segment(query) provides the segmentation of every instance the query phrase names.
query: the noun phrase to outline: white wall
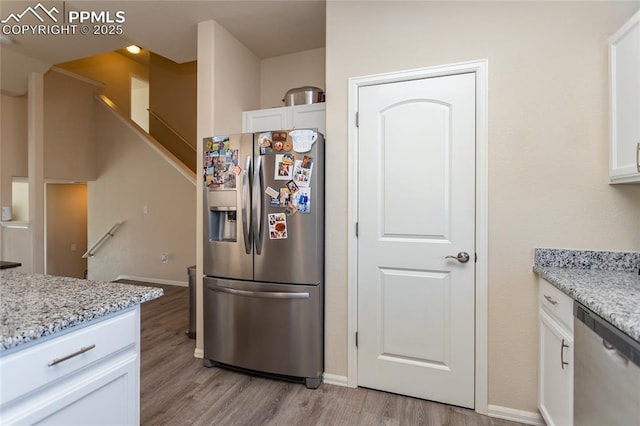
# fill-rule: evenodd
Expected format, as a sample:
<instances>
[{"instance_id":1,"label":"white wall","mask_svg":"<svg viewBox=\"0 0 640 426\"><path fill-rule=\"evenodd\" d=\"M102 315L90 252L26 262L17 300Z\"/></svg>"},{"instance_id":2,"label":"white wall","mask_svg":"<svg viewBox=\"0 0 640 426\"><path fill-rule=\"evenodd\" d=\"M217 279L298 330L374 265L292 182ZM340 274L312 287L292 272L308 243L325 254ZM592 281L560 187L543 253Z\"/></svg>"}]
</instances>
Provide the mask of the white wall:
<instances>
[{"instance_id":1,"label":"white wall","mask_svg":"<svg viewBox=\"0 0 640 426\"><path fill-rule=\"evenodd\" d=\"M327 132L333 136L328 151L326 209L344 214L328 215L326 227L333 230L326 238L326 373L347 375L347 308L346 221L348 157L347 148L347 80L352 77L488 58L489 71L489 404L536 413L536 276L531 272L534 246L623 250L640 250L640 185L616 186L607 185L607 38L639 8L640 2L371 2L327 2Z\"/></svg>"},{"instance_id":2,"label":"white wall","mask_svg":"<svg viewBox=\"0 0 640 426\"><path fill-rule=\"evenodd\" d=\"M195 214L196 196L194 182L185 177L146 143L143 136L130 127L105 106L95 103L96 128L95 141L97 145L97 180L88 184L88 240L90 245L95 242L118 221L125 221L112 238L108 239L93 258L88 261L89 279L112 280L119 275L147 278L153 281L164 281L187 284L187 268L195 263ZM168 254L170 260L165 264L161 262L161 254Z\"/></svg>"},{"instance_id":3,"label":"white wall","mask_svg":"<svg viewBox=\"0 0 640 426\"><path fill-rule=\"evenodd\" d=\"M325 48L319 48L286 55L264 59L260 62L260 108L280 107L286 105L282 100L289 89L305 86L313 86L325 89Z\"/></svg>"}]
</instances>

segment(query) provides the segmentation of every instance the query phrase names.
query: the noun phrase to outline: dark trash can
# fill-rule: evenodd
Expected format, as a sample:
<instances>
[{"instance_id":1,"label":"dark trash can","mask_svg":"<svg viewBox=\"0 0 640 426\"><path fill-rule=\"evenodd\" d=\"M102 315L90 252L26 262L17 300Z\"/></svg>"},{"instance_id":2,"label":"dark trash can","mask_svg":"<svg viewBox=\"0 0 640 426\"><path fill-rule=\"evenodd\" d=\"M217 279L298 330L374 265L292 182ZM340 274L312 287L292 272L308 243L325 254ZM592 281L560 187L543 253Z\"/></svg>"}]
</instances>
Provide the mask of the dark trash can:
<instances>
[{"instance_id":1,"label":"dark trash can","mask_svg":"<svg viewBox=\"0 0 640 426\"><path fill-rule=\"evenodd\" d=\"M186 332L187 336L191 339L196 339L196 265L187 268L188 274L189 300L189 327Z\"/></svg>"}]
</instances>

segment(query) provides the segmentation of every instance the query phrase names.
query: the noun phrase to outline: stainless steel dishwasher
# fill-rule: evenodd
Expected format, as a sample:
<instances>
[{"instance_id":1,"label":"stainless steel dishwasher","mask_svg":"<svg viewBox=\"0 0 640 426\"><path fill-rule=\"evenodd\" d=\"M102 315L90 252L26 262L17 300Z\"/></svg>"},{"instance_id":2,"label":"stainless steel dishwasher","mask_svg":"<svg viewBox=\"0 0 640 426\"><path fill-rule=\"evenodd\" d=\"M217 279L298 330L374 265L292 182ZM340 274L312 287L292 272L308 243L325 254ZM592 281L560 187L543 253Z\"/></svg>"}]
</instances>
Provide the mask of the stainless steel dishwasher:
<instances>
[{"instance_id":1,"label":"stainless steel dishwasher","mask_svg":"<svg viewBox=\"0 0 640 426\"><path fill-rule=\"evenodd\" d=\"M578 302L574 302L574 425L579 426L616 426L640 425L640 343L635 341Z\"/></svg>"}]
</instances>

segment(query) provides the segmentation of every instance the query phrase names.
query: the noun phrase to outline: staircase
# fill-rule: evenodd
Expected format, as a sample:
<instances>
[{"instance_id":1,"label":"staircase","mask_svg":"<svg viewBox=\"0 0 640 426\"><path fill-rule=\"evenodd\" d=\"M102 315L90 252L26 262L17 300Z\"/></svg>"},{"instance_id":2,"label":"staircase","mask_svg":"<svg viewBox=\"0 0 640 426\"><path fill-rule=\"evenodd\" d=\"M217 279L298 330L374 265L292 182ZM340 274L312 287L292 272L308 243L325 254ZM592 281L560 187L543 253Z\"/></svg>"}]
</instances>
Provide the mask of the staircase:
<instances>
[{"instance_id":1,"label":"staircase","mask_svg":"<svg viewBox=\"0 0 640 426\"><path fill-rule=\"evenodd\" d=\"M196 168L196 157L197 151L195 142L190 142L175 129L171 126L167 120L162 118L159 114L148 108L149 115L150 135L172 153L191 170L195 172Z\"/></svg>"},{"instance_id":2,"label":"staircase","mask_svg":"<svg viewBox=\"0 0 640 426\"><path fill-rule=\"evenodd\" d=\"M195 184L196 172L195 174L196 150L172 128L170 133L174 138L179 138L179 144L163 143L148 133L136 123L121 112L115 104L108 98L104 95L96 95L97 101L110 110L122 121L137 132L145 141L152 148L163 158L184 176ZM179 157L171 148L176 148L183 156L183 158ZM189 148L184 148L185 144Z\"/></svg>"}]
</instances>

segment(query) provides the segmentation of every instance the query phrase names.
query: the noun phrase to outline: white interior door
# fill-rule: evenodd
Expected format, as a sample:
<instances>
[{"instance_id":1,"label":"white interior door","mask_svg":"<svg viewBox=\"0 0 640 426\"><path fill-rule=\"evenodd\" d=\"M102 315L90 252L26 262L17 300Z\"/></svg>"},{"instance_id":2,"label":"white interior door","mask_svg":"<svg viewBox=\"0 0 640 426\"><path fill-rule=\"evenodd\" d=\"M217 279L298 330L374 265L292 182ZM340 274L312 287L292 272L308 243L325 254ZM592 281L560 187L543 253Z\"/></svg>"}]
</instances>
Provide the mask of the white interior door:
<instances>
[{"instance_id":1,"label":"white interior door","mask_svg":"<svg viewBox=\"0 0 640 426\"><path fill-rule=\"evenodd\" d=\"M466 407L474 408L474 351L475 165L475 73L446 76L360 87L358 97L359 123L358 194L358 385ZM468 253L469 261L462 262L454 257L461 252Z\"/></svg>"},{"instance_id":2,"label":"white interior door","mask_svg":"<svg viewBox=\"0 0 640 426\"><path fill-rule=\"evenodd\" d=\"M146 80L135 76L131 76L130 111L130 118L148 133L149 131L149 82Z\"/></svg>"}]
</instances>

